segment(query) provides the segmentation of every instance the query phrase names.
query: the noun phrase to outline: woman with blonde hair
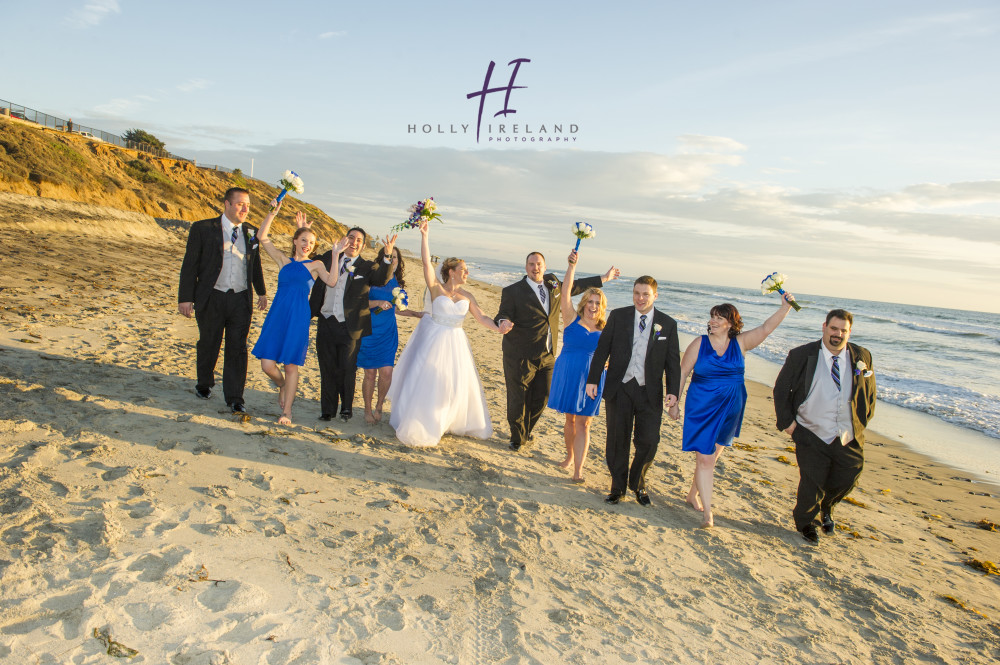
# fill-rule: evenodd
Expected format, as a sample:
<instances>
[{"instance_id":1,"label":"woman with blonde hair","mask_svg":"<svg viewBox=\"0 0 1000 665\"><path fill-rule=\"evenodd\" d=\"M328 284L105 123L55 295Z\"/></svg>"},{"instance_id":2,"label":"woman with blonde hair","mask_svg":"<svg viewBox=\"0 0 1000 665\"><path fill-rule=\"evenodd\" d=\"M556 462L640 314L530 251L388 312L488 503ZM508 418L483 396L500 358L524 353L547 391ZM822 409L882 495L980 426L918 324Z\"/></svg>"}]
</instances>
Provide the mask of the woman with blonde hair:
<instances>
[{"instance_id":1,"label":"woman with blonde hair","mask_svg":"<svg viewBox=\"0 0 1000 665\"><path fill-rule=\"evenodd\" d=\"M469 312L482 325L490 330L499 331L497 324L483 313L473 295L463 288L468 278L468 270L464 261L456 258L448 258L440 265L440 280L435 276L430 257L427 222L423 221L419 227L422 235L421 256L430 314L422 318L412 334L397 363L388 397L392 404L389 422L401 443L412 446L435 446L445 433L489 439L493 432L484 392L474 361L470 344L462 326Z\"/></svg>"},{"instance_id":2,"label":"woman with blonde hair","mask_svg":"<svg viewBox=\"0 0 1000 665\"><path fill-rule=\"evenodd\" d=\"M596 398L589 398L585 392L587 375L595 349L606 321L607 300L602 289L592 287L584 291L575 310L569 295L572 291L578 254L575 250L568 256L568 265L562 287L561 314L563 321L568 322L563 329L562 348L554 366L548 406L565 415L564 437L567 457L558 465L565 469L572 469L572 482L583 483L583 468L590 442L590 426L594 416L598 415L605 375L601 376Z\"/></svg>"}]
</instances>

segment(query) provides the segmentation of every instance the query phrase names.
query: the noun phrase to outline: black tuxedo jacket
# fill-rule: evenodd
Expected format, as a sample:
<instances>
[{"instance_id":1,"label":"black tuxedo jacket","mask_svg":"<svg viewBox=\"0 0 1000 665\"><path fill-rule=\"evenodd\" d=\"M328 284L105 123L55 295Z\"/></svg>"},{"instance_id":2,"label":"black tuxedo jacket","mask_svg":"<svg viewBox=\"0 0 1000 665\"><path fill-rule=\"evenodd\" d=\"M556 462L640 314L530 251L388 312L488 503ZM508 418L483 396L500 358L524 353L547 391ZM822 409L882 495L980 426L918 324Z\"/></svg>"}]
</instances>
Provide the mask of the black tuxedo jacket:
<instances>
[{"instance_id":1,"label":"black tuxedo jacket","mask_svg":"<svg viewBox=\"0 0 1000 665\"><path fill-rule=\"evenodd\" d=\"M502 350L504 357L522 359L538 359L551 352L546 349L546 338L549 332L553 332L553 344L557 339L561 306L561 284L554 274L546 273L543 279L548 295L549 311L547 315L539 301L535 286L526 276L519 281L502 289L499 311L494 320L497 324L504 319L511 321L515 327L503 337ZM603 282L600 276L575 279L571 295L575 296L592 287L602 287Z\"/></svg>"},{"instance_id":2,"label":"black tuxedo jacket","mask_svg":"<svg viewBox=\"0 0 1000 665\"><path fill-rule=\"evenodd\" d=\"M650 402L654 405L662 405L665 394L677 395L680 387L680 357L676 321L669 316L654 308L650 334L645 356L645 385ZM601 334L591 363L587 383L598 384L606 362L610 361L603 394L605 399L614 398L621 386L631 358L635 329L635 306L613 309Z\"/></svg>"},{"instance_id":3,"label":"black tuxedo jacket","mask_svg":"<svg viewBox=\"0 0 1000 665\"><path fill-rule=\"evenodd\" d=\"M371 334L371 325L370 310L368 306L370 286L384 286L391 278L391 264L381 261L377 263L366 260L359 256L353 266L355 271L345 273L338 278L347 281L344 292L344 303L345 324L352 338L357 339ZM316 280L310 295L310 304L313 317L320 315L328 285L321 280ZM318 257L329 272L334 257L332 250Z\"/></svg>"},{"instance_id":4,"label":"black tuxedo jacket","mask_svg":"<svg viewBox=\"0 0 1000 665\"><path fill-rule=\"evenodd\" d=\"M194 302L196 311L203 310L221 272L223 251L222 220L221 216L195 222L191 224L184 258L181 267L178 294L178 303ZM266 290L259 253L259 242L256 236L257 228L245 223L241 227L246 247L245 260L252 288L247 288L245 292L252 309L252 292L266 296Z\"/></svg>"},{"instance_id":5,"label":"black tuxedo jacket","mask_svg":"<svg viewBox=\"0 0 1000 665\"><path fill-rule=\"evenodd\" d=\"M822 340L791 349L776 379L773 394L778 429L784 431L794 422L799 408L807 398L814 376L816 365L819 359ZM866 378L863 370L859 371L857 364L861 360L868 371L872 371L872 358L869 350L848 342L852 380L851 395L852 417L855 438L862 447L864 443L864 430L873 415L876 399L876 384L874 372Z\"/></svg>"}]
</instances>

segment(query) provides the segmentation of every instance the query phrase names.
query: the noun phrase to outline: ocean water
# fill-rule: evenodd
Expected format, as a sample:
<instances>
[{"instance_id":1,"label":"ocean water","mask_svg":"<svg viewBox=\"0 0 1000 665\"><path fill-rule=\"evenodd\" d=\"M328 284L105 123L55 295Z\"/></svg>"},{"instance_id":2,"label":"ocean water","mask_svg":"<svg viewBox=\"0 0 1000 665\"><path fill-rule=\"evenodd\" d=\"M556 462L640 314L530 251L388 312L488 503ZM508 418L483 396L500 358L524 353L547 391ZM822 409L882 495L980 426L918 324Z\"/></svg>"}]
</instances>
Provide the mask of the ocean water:
<instances>
[{"instance_id":1,"label":"ocean water","mask_svg":"<svg viewBox=\"0 0 1000 665\"><path fill-rule=\"evenodd\" d=\"M818 339L827 311L843 307L854 315L851 341L870 349L877 378L879 404L898 406L900 410L885 408L887 426L879 430L879 407L871 429L912 444L921 439L930 439L915 447L932 456L997 482L1000 471L1000 314L994 314L794 293L803 311L790 311L784 322L762 345L750 353L760 362L747 361L751 378L773 384L773 378L790 348ZM674 282L659 284L656 307L676 319L680 333L693 336L704 333L711 305L730 302L741 312L747 330L761 324L779 306L779 295L762 296L758 288L736 288ZM523 276L523 266L470 258L467 262L472 279L505 287ZM623 277L604 285L610 308L630 305L633 277ZM552 271L561 277L562 265Z\"/></svg>"}]
</instances>

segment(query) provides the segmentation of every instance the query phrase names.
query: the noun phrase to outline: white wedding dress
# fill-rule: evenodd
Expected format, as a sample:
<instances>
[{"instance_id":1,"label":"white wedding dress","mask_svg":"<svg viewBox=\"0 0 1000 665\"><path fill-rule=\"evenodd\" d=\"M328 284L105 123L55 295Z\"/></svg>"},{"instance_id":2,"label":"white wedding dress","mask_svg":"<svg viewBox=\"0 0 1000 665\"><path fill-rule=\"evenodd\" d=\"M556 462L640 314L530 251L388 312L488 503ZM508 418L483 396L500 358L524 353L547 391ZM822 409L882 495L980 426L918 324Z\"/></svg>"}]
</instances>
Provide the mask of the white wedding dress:
<instances>
[{"instance_id":1,"label":"white wedding dress","mask_svg":"<svg viewBox=\"0 0 1000 665\"><path fill-rule=\"evenodd\" d=\"M493 432L483 389L473 358L470 344L462 326L469 309L469 300L453 301L443 294L432 301L431 314L422 318L411 335L394 369L392 383L387 397L391 404L390 424L401 442L410 446L435 446L445 433L484 439L490 438Z\"/></svg>"}]
</instances>

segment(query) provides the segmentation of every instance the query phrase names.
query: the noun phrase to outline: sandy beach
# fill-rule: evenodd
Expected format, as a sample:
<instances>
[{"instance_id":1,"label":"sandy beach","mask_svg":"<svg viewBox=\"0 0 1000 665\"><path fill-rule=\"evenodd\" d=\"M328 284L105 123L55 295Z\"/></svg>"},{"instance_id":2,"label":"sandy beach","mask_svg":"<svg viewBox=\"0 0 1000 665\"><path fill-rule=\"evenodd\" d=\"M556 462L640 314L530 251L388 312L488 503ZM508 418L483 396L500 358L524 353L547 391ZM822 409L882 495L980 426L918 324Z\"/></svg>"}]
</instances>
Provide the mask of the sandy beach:
<instances>
[{"instance_id":1,"label":"sandy beach","mask_svg":"<svg viewBox=\"0 0 1000 665\"><path fill-rule=\"evenodd\" d=\"M193 395L196 325L176 311L177 280L186 233L143 214L0 192L0 542L0 663L108 663L135 650L128 662L187 665L310 663L913 663L994 663L1000 660L1000 579L966 563L1000 560L1000 533L977 526L982 519L1000 523L1000 489L918 455L896 441L870 436L861 483L838 512L838 532L811 547L792 529L791 510L798 476L790 439L775 430L769 387L753 383L741 439L720 461L716 477L716 528L700 529L701 516L684 504L694 459L680 452L680 425L667 420L650 480L651 508L628 500L608 508L603 417L596 420L584 485L574 485L556 464L563 456L561 415L545 414L530 455L507 450L500 338L470 319L466 322L496 432L489 442L448 436L434 449L401 447L388 424L317 422L319 377L312 345L290 427L277 426L276 394L252 357L246 393L251 422L235 421L218 395L205 402ZM499 289L470 285L488 315L498 307ZM418 294L419 271L411 261L406 275ZM265 262L269 293L276 287L276 269ZM250 339L256 339L264 314L256 313ZM404 341L415 322L399 319Z\"/></svg>"}]
</instances>

